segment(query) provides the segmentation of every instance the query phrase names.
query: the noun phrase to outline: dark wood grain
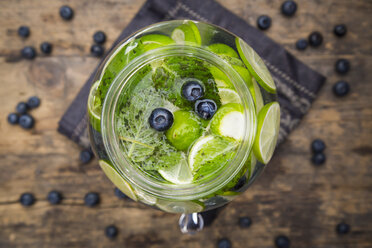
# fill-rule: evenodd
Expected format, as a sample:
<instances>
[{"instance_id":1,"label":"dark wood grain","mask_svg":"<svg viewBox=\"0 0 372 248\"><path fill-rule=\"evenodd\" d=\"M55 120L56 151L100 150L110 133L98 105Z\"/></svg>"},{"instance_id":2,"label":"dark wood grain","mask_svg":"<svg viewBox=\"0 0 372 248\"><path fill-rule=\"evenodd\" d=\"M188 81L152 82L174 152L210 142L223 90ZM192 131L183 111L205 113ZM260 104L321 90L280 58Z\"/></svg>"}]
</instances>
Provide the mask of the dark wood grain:
<instances>
[{"instance_id":1,"label":"dark wood grain","mask_svg":"<svg viewBox=\"0 0 372 248\"><path fill-rule=\"evenodd\" d=\"M76 94L98 62L89 53L93 33L98 30L104 30L108 37L106 48L110 45L139 9L144 1L133 0L73 1L21 0L15 1L5 0L0 2L0 73L1 77L0 106L0 247L215 247L219 238L226 237L232 241L234 247L274 247L273 238L281 233L291 238L291 247L313 247L322 248L345 247L372 247L372 56L372 2L359 0L298 1L299 9L293 18L285 18L279 12L281 1L241 0L218 1L254 26L258 15L266 14L272 17L273 23L267 34L312 68L327 76L327 81L309 113L284 144L276 151L276 155L262 176L249 190L223 210L212 226L193 236L181 235L177 226L178 216L161 212L132 201L120 200L114 195L113 186L100 170L95 160L85 166L79 162L79 147L55 131L58 121ZM24 100L33 95L38 95L42 100L41 107L31 112L37 121L35 128L29 131L7 124L6 117L20 100ZM32 45L38 48L42 41L49 41L54 45L53 56L39 56L33 61L20 60L19 51L24 45ZM327 162L324 166L314 167L310 162L310 141L318 136L326 141ZM306 37L313 30L319 30L324 36L324 44L318 49L309 48L303 52L295 51L294 44L297 39ZM350 81L351 93L343 98L336 98L332 93L332 84L341 79ZM346 58L350 60L352 69L345 77L334 74L334 64L337 58ZM93 209L83 205L83 197L89 190L101 193L101 204ZM63 191L64 201L60 206L51 206L46 200L47 193L53 189ZM69 4L75 11L74 19L70 22L62 21L57 12L62 4ZM22 192L33 192L37 199L36 204L28 208L23 207L17 202ZM120 232L116 240L109 240L104 235L104 227L111 224L118 226ZM337 38L332 34L333 25L344 22L348 28L348 34L342 38ZM336 235L335 227L341 220L351 224L351 232L344 236ZM24 24L31 27L31 35L26 41L17 36L17 28ZM239 216L250 216L254 222L249 229L241 229L237 224Z\"/></svg>"}]
</instances>

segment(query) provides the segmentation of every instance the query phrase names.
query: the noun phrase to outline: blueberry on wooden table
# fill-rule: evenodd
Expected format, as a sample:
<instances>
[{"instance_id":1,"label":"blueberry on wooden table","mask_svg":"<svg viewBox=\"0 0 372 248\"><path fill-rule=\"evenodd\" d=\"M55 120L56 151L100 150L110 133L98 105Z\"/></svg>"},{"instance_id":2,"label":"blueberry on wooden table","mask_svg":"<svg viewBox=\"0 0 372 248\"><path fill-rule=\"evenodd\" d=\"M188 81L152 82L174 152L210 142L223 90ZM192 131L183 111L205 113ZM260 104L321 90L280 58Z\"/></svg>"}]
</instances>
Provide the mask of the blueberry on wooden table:
<instances>
[{"instance_id":1,"label":"blueberry on wooden table","mask_svg":"<svg viewBox=\"0 0 372 248\"><path fill-rule=\"evenodd\" d=\"M317 153L313 154L312 158L311 160L314 165L321 165L325 163L326 159L326 157L324 153L320 152L321 153Z\"/></svg>"},{"instance_id":2,"label":"blueberry on wooden table","mask_svg":"<svg viewBox=\"0 0 372 248\"><path fill-rule=\"evenodd\" d=\"M239 220L239 226L242 228L247 228L251 226L252 222L251 218L247 217L240 217Z\"/></svg>"},{"instance_id":3,"label":"blueberry on wooden table","mask_svg":"<svg viewBox=\"0 0 372 248\"><path fill-rule=\"evenodd\" d=\"M82 151L81 150L79 157L80 161L85 164L90 162L93 157L93 154L91 150L90 149L86 149Z\"/></svg>"},{"instance_id":4,"label":"blueberry on wooden table","mask_svg":"<svg viewBox=\"0 0 372 248\"><path fill-rule=\"evenodd\" d=\"M14 113L10 113L7 118L8 122L13 125L18 124L19 122L19 118L18 114Z\"/></svg>"},{"instance_id":5,"label":"blueberry on wooden table","mask_svg":"<svg viewBox=\"0 0 372 248\"><path fill-rule=\"evenodd\" d=\"M94 192L90 192L85 195L84 202L86 206L93 207L99 204L100 200L100 198L99 194Z\"/></svg>"},{"instance_id":6,"label":"blueberry on wooden table","mask_svg":"<svg viewBox=\"0 0 372 248\"><path fill-rule=\"evenodd\" d=\"M345 81L339 81L334 84L332 89L334 94L339 97L340 97L344 96L348 94L350 90L350 88L349 84Z\"/></svg>"},{"instance_id":7,"label":"blueberry on wooden table","mask_svg":"<svg viewBox=\"0 0 372 248\"><path fill-rule=\"evenodd\" d=\"M283 235L282 235L275 237L275 244L277 248L289 248L290 246L290 242L289 238Z\"/></svg>"},{"instance_id":8,"label":"blueberry on wooden table","mask_svg":"<svg viewBox=\"0 0 372 248\"><path fill-rule=\"evenodd\" d=\"M94 44L92 45L90 50L92 55L96 57L101 57L103 55L104 51L103 47L102 46L97 44Z\"/></svg>"},{"instance_id":9,"label":"blueberry on wooden table","mask_svg":"<svg viewBox=\"0 0 372 248\"><path fill-rule=\"evenodd\" d=\"M29 98L27 102L28 107L32 109L37 108L40 104L41 101L39 100L41 99L36 96L33 96Z\"/></svg>"},{"instance_id":10,"label":"blueberry on wooden table","mask_svg":"<svg viewBox=\"0 0 372 248\"><path fill-rule=\"evenodd\" d=\"M53 205L59 204L62 201L63 197L61 193L57 191L50 191L47 196L47 200Z\"/></svg>"},{"instance_id":11,"label":"blueberry on wooden table","mask_svg":"<svg viewBox=\"0 0 372 248\"><path fill-rule=\"evenodd\" d=\"M338 59L335 64L335 69L337 73L341 74L345 74L349 71L350 67L350 63L349 60L345 59Z\"/></svg>"},{"instance_id":12,"label":"blueberry on wooden table","mask_svg":"<svg viewBox=\"0 0 372 248\"><path fill-rule=\"evenodd\" d=\"M304 50L306 49L308 45L308 41L305 39L301 39L297 40L296 44L296 48L299 50Z\"/></svg>"},{"instance_id":13,"label":"blueberry on wooden table","mask_svg":"<svg viewBox=\"0 0 372 248\"><path fill-rule=\"evenodd\" d=\"M71 20L73 18L74 12L72 8L68 6L65 5L65 6L60 7L59 12L60 16L65 20Z\"/></svg>"},{"instance_id":14,"label":"blueberry on wooden table","mask_svg":"<svg viewBox=\"0 0 372 248\"><path fill-rule=\"evenodd\" d=\"M189 81L185 83L184 83L181 90L182 94L182 95L186 100L191 101L195 101L201 98L204 94L204 90L200 83L196 81Z\"/></svg>"},{"instance_id":15,"label":"blueberry on wooden table","mask_svg":"<svg viewBox=\"0 0 372 248\"><path fill-rule=\"evenodd\" d=\"M269 16L265 15L262 15L257 18L257 25L259 29L264 30L268 30L266 29L270 28L271 24L271 19Z\"/></svg>"},{"instance_id":16,"label":"blueberry on wooden table","mask_svg":"<svg viewBox=\"0 0 372 248\"><path fill-rule=\"evenodd\" d=\"M25 38L29 36L30 34L30 30L28 26L20 26L18 29L18 35L21 37Z\"/></svg>"},{"instance_id":17,"label":"blueberry on wooden table","mask_svg":"<svg viewBox=\"0 0 372 248\"><path fill-rule=\"evenodd\" d=\"M337 224L336 228L336 232L341 235L349 233L350 229L350 225L347 224L343 222L342 222L338 224Z\"/></svg>"},{"instance_id":18,"label":"blueberry on wooden table","mask_svg":"<svg viewBox=\"0 0 372 248\"><path fill-rule=\"evenodd\" d=\"M42 44L41 42L40 48L41 52L45 54L50 54L52 51L52 44L48 42L43 42Z\"/></svg>"},{"instance_id":19,"label":"blueberry on wooden table","mask_svg":"<svg viewBox=\"0 0 372 248\"><path fill-rule=\"evenodd\" d=\"M323 140L319 139L314 139L316 140L313 140L311 144L311 148L314 153L318 153L323 152L326 147L326 146Z\"/></svg>"},{"instance_id":20,"label":"blueberry on wooden table","mask_svg":"<svg viewBox=\"0 0 372 248\"><path fill-rule=\"evenodd\" d=\"M213 100L207 99L202 99L204 100L200 100L196 101L195 106L195 112L203 119L207 120L211 119L217 110L217 105Z\"/></svg>"},{"instance_id":21,"label":"blueberry on wooden table","mask_svg":"<svg viewBox=\"0 0 372 248\"><path fill-rule=\"evenodd\" d=\"M221 238L223 239L219 239L217 243L217 247L220 248L231 248L232 246L231 242L230 240L226 238Z\"/></svg>"},{"instance_id":22,"label":"blueberry on wooden table","mask_svg":"<svg viewBox=\"0 0 372 248\"><path fill-rule=\"evenodd\" d=\"M31 193L23 193L20 197L19 202L20 200L20 203L24 206L30 206L34 204L35 202L35 198L33 194Z\"/></svg>"},{"instance_id":23,"label":"blueberry on wooden table","mask_svg":"<svg viewBox=\"0 0 372 248\"><path fill-rule=\"evenodd\" d=\"M347 32L347 28L346 25L342 24L337 25L335 26L333 31L336 36L341 37L345 36Z\"/></svg>"},{"instance_id":24,"label":"blueberry on wooden table","mask_svg":"<svg viewBox=\"0 0 372 248\"><path fill-rule=\"evenodd\" d=\"M29 108L28 104L24 102L19 102L16 107L16 111L20 114L24 114L27 113L27 112Z\"/></svg>"},{"instance_id":25,"label":"blueberry on wooden table","mask_svg":"<svg viewBox=\"0 0 372 248\"><path fill-rule=\"evenodd\" d=\"M102 44L106 41L106 37L105 33L101 31L98 31L94 33L93 38L94 42L98 44Z\"/></svg>"},{"instance_id":26,"label":"blueberry on wooden table","mask_svg":"<svg viewBox=\"0 0 372 248\"><path fill-rule=\"evenodd\" d=\"M20 116L19 120L19 124L22 128L27 129L31 129L34 125L35 122L33 117L31 115L27 114L24 114Z\"/></svg>"},{"instance_id":27,"label":"blueberry on wooden table","mask_svg":"<svg viewBox=\"0 0 372 248\"><path fill-rule=\"evenodd\" d=\"M120 189L116 188L114 190L115 195L120 199L131 199L123 193Z\"/></svg>"},{"instance_id":28,"label":"blueberry on wooden table","mask_svg":"<svg viewBox=\"0 0 372 248\"><path fill-rule=\"evenodd\" d=\"M30 46L28 46L24 47L21 51L21 56L26 59L29 59L30 60L35 58L36 56L36 52L35 48Z\"/></svg>"},{"instance_id":29,"label":"blueberry on wooden table","mask_svg":"<svg viewBox=\"0 0 372 248\"><path fill-rule=\"evenodd\" d=\"M172 113L168 110L164 108L155 108L151 113L148 120L151 127L152 128L158 131L165 131L169 129L172 125L174 121L174 118Z\"/></svg>"},{"instance_id":30,"label":"blueberry on wooden table","mask_svg":"<svg viewBox=\"0 0 372 248\"><path fill-rule=\"evenodd\" d=\"M309 36L308 39L310 46L317 47L321 45L323 41L323 37L321 33L317 31L312 32Z\"/></svg>"},{"instance_id":31,"label":"blueberry on wooden table","mask_svg":"<svg viewBox=\"0 0 372 248\"><path fill-rule=\"evenodd\" d=\"M105 234L108 238L112 239L116 237L118 234L118 228L116 226L112 225L108 226L105 229Z\"/></svg>"},{"instance_id":32,"label":"blueberry on wooden table","mask_svg":"<svg viewBox=\"0 0 372 248\"><path fill-rule=\"evenodd\" d=\"M281 10L282 14L289 17L294 15L297 9L297 5L295 1L288 0L290 1L285 1L281 6Z\"/></svg>"}]
</instances>

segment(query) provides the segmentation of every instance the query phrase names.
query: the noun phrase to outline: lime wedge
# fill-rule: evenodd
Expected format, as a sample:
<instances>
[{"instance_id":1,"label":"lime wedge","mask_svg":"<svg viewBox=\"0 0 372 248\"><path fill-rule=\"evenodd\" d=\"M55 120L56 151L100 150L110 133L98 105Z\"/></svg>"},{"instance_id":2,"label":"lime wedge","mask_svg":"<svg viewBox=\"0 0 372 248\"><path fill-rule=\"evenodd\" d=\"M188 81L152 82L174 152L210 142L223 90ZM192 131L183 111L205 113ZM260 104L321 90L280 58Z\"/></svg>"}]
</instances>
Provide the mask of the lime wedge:
<instances>
[{"instance_id":1,"label":"lime wedge","mask_svg":"<svg viewBox=\"0 0 372 248\"><path fill-rule=\"evenodd\" d=\"M254 154L259 161L265 164L267 164L271 158L273 154L277 141L280 123L280 107L278 102L273 102L264 106L259 113L257 118L258 122L257 127L257 134L253 146L253 150Z\"/></svg>"},{"instance_id":2,"label":"lime wedge","mask_svg":"<svg viewBox=\"0 0 372 248\"><path fill-rule=\"evenodd\" d=\"M168 168L163 168L158 170L159 174L166 180L172 183L177 184L188 184L192 182L193 180L193 176L185 158L183 158L176 164Z\"/></svg>"},{"instance_id":3,"label":"lime wedge","mask_svg":"<svg viewBox=\"0 0 372 248\"><path fill-rule=\"evenodd\" d=\"M100 81L96 81L92 86L88 97L88 109L89 119L90 123L94 129L100 132L101 128L100 122L101 120L99 109L101 108L100 104L95 100L96 92L97 89L100 83Z\"/></svg>"},{"instance_id":4,"label":"lime wedge","mask_svg":"<svg viewBox=\"0 0 372 248\"><path fill-rule=\"evenodd\" d=\"M203 211L205 207L203 203L199 201L181 201L183 202L177 201L173 201L163 200L159 199L156 206L160 209L167 212L176 213L194 213Z\"/></svg>"},{"instance_id":5,"label":"lime wedge","mask_svg":"<svg viewBox=\"0 0 372 248\"><path fill-rule=\"evenodd\" d=\"M237 103L229 103L222 106L216 113L213 117L210 124L210 129L212 133L226 137L232 138L236 140L242 140L244 135L245 126L244 111L243 106Z\"/></svg>"},{"instance_id":6,"label":"lime wedge","mask_svg":"<svg viewBox=\"0 0 372 248\"><path fill-rule=\"evenodd\" d=\"M177 44L179 44L183 45L187 43L194 43L198 44L193 30L189 24L182 24L173 30L171 37Z\"/></svg>"},{"instance_id":7,"label":"lime wedge","mask_svg":"<svg viewBox=\"0 0 372 248\"><path fill-rule=\"evenodd\" d=\"M99 164L101 168L109 179L111 180L114 185L118 188L126 195L135 201L137 201L137 198L132 188L129 183L127 183L113 167L105 161L103 160L99 160Z\"/></svg>"},{"instance_id":8,"label":"lime wedge","mask_svg":"<svg viewBox=\"0 0 372 248\"><path fill-rule=\"evenodd\" d=\"M200 33L198 28L194 22L193 21L189 21L188 23L193 31L195 38L197 44L200 45L202 44L202 41Z\"/></svg>"},{"instance_id":9,"label":"lime wedge","mask_svg":"<svg viewBox=\"0 0 372 248\"><path fill-rule=\"evenodd\" d=\"M229 46L225 44L221 43L216 43L211 45L210 45L206 48L209 50L218 55L225 55L230 57L239 58L239 56L235 50Z\"/></svg>"},{"instance_id":10,"label":"lime wedge","mask_svg":"<svg viewBox=\"0 0 372 248\"><path fill-rule=\"evenodd\" d=\"M237 37L236 40L236 45L239 54L241 58L247 67L249 71L255 78L262 87L267 91L271 93L276 93L276 87L271 75L266 66L262 60L256 52L247 44L241 39Z\"/></svg>"},{"instance_id":11,"label":"lime wedge","mask_svg":"<svg viewBox=\"0 0 372 248\"><path fill-rule=\"evenodd\" d=\"M220 98L222 106L228 103L241 103L240 98L237 92L231 89L227 88L219 88L219 93L218 91Z\"/></svg>"}]
</instances>

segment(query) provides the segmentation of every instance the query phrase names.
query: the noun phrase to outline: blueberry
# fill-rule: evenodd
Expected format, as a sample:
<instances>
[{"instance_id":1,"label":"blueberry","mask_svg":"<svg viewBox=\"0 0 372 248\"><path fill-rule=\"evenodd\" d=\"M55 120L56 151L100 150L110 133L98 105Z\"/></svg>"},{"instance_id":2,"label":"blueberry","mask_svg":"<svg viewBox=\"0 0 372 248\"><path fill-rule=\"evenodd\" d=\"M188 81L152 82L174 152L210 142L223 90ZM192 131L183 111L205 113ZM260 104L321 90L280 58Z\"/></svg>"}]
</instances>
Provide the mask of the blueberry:
<instances>
[{"instance_id":1,"label":"blueberry","mask_svg":"<svg viewBox=\"0 0 372 248\"><path fill-rule=\"evenodd\" d=\"M339 37L344 37L342 36L346 35L347 31L347 29L346 25L342 24L338 24L340 25L336 25L334 28L334 30L333 30L335 35Z\"/></svg>"},{"instance_id":2,"label":"blueberry","mask_svg":"<svg viewBox=\"0 0 372 248\"><path fill-rule=\"evenodd\" d=\"M326 157L324 153L317 153L313 155L311 161L312 159L312 163L315 165L320 165L324 164L325 160L326 162Z\"/></svg>"},{"instance_id":3,"label":"blueberry","mask_svg":"<svg viewBox=\"0 0 372 248\"><path fill-rule=\"evenodd\" d=\"M63 198L61 193L57 191L50 191L47 196L47 199L50 203L54 205L59 204L62 200Z\"/></svg>"},{"instance_id":4,"label":"blueberry","mask_svg":"<svg viewBox=\"0 0 372 248\"><path fill-rule=\"evenodd\" d=\"M289 238L283 235L279 235L281 236L277 236L275 240L275 244L277 248L289 248L290 246L290 240L288 239Z\"/></svg>"},{"instance_id":5,"label":"blueberry","mask_svg":"<svg viewBox=\"0 0 372 248\"><path fill-rule=\"evenodd\" d=\"M30 30L28 26L20 26L18 29L18 35L21 37L25 38L29 36L30 34Z\"/></svg>"},{"instance_id":6,"label":"blueberry","mask_svg":"<svg viewBox=\"0 0 372 248\"><path fill-rule=\"evenodd\" d=\"M101 31L96 31L98 32L94 33L93 38L94 42L98 44L102 44L106 41L106 37L105 33Z\"/></svg>"},{"instance_id":7,"label":"blueberry","mask_svg":"<svg viewBox=\"0 0 372 248\"><path fill-rule=\"evenodd\" d=\"M195 101L202 97L204 94L204 90L202 86L196 81L189 81L182 85L182 95L186 100L191 101Z\"/></svg>"},{"instance_id":8,"label":"blueberry","mask_svg":"<svg viewBox=\"0 0 372 248\"><path fill-rule=\"evenodd\" d=\"M20 114L24 114L27 113L27 112L29 108L28 104L24 102L19 102L16 107L16 111Z\"/></svg>"},{"instance_id":9,"label":"blueberry","mask_svg":"<svg viewBox=\"0 0 372 248\"><path fill-rule=\"evenodd\" d=\"M20 203L24 206L30 206L34 204L35 202L35 198L33 194L31 193L23 193L20 197L19 202L20 200Z\"/></svg>"},{"instance_id":10,"label":"blueberry","mask_svg":"<svg viewBox=\"0 0 372 248\"><path fill-rule=\"evenodd\" d=\"M288 16L293 16L295 13L297 9L297 5L296 2L292 1L285 1L281 6L281 11L283 15Z\"/></svg>"},{"instance_id":11,"label":"blueberry","mask_svg":"<svg viewBox=\"0 0 372 248\"><path fill-rule=\"evenodd\" d=\"M350 225L347 224L343 222L339 223L336 227L336 231L337 233L342 235L343 234L347 234L350 230Z\"/></svg>"},{"instance_id":12,"label":"blueberry","mask_svg":"<svg viewBox=\"0 0 372 248\"><path fill-rule=\"evenodd\" d=\"M98 204L99 204L100 200L99 194L94 192L90 192L85 195L84 201L86 206L92 207Z\"/></svg>"},{"instance_id":13,"label":"blueberry","mask_svg":"<svg viewBox=\"0 0 372 248\"><path fill-rule=\"evenodd\" d=\"M52 44L48 42L43 42L42 44L41 42L40 49L44 54L50 54L52 51Z\"/></svg>"},{"instance_id":14,"label":"blueberry","mask_svg":"<svg viewBox=\"0 0 372 248\"><path fill-rule=\"evenodd\" d=\"M265 15L262 15L257 18L257 25L259 29L263 30L267 30L271 25L271 18L269 16Z\"/></svg>"},{"instance_id":15,"label":"blueberry","mask_svg":"<svg viewBox=\"0 0 372 248\"><path fill-rule=\"evenodd\" d=\"M31 59L30 60L35 58L36 56L36 52L35 48L30 46L28 46L24 47L21 51L21 54L23 58L27 59Z\"/></svg>"},{"instance_id":16,"label":"blueberry","mask_svg":"<svg viewBox=\"0 0 372 248\"><path fill-rule=\"evenodd\" d=\"M35 122L33 117L31 115L27 114L24 114L20 116L19 120L19 124L22 128L26 129L30 129L34 126L34 122Z\"/></svg>"},{"instance_id":17,"label":"blueberry","mask_svg":"<svg viewBox=\"0 0 372 248\"><path fill-rule=\"evenodd\" d=\"M101 57L103 55L104 51L103 47L100 45L94 44L92 45L90 50L92 55L96 57Z\"/></svg>"},{"instance_id":18,"label":"blueberry","mask_svg":"<svg viewBox=\"0 0 372 248\"><path fill-rule=\"evenodd\" d=\"M72 8L68 6L62 6L61 8L60 6L59 12L60 16L65 20L71 20L73 17L74 13Z\"/></svg>"},{"instance_id":19,"label":"blueberry","mask_svg":"<svg viewBox=\"0 0 372 248\"><path fill-rule=\"evenodd\" d=\"M36 96L32 96L34 97L30 97L27 102L28 107L32 108L30 109L37 108L40 104L40 99Z\"/></svg>"},{"instance_id":20,"label":"blueberry","mask_svg":"<svg viewBox=\"0 0 372 248\"><path fill-rule=\"evenodd\" d=\"M116 226L112 225L108 226L105 229L105 234L107 237L112 239L116 237L118 233L118 228Z\"/></svg>"},{"instance_id":21,"label":"blueberry","mask_svg":"<svg viewBox=\"0 0 372 248\"><path fill-rule=\"evenodd\" d=\"M15 113L10 113L7 118L8 122L13 125L18 124L19 122L19 116Z\"/></svg>"},{"instance_id":22,"label":"blueberry","mask_svg":"<svg viewBox=\"0 0 372 248\"><path fill-rule=\"evenodd\" d=\"M93 154L91 150L89 149L85 149L87 150L84 150L80 152L80 156L79 157L81 162L85 164L90 162L93 157Z\"/></svg>"},{"instance_id":23,"label":"blueberry","mask_svg":"<svg viewBox=\"0 0 372 248\"><path fill-rule=\"evenodd\" d=\"M314 47L317 47L321 45L323 41L323 37L321 33L317 31L316 31L314 32L313 32L309 35L308 40L309 40L309 44Z\"/></svg>"},{"instance_id":24,"label":"blueberry","mask_svg":"<svg viewBox=\"0 0 372 248\"><path fill-rule=\"evenodd\" d=\"M231 248L232 246L232 245L230 240L226 238L221 238L223 239L219 239L217 245L218 248Z\"/></svg>"},{"instance_id":25,"label":"blueberry","mask_svg":"<svg viewBox=\"0 0 372 248\"><path fill-rule=\"evenodd\" d=\"M345 59L338 59L335 64L335 69L337 73L341 74L345 74L349 71L350 67L350 63L349 60Z\"/></svg>"},{"instance_id":26,"label":"blueberry","mask_svg":"<svg viewBox=\"0 0 372 248\"><path fill-rule=\"evenodd\" d=\"M116 196L120 199L131 199L123 193L120 189L116 188L115 189L114 191Z\"/></svg>"},{"instance_id":27,"label":"blueberry","mask_svg":"<svg viewBox=\"0 0 372 248\"><path fill-rule=\"evenodd\" d=\"M333 92L335 95L340 97L343 96L347 95L350 89L350 88L349 84L345 81L337 81L333 86Z\"/></svg>"},{"instance_id":28,"label":"blueberry","mask_svg":"<svg viewBox=\"0 0 372 248\"><path fill-rule=\"evenodd\" d=\"M243 228L247 228L251 226L252 222L251 218L247 217L242 217L240 218L239 219L239 226Z\"/></svg>"},{"instance_id":29,"label":"blueberry","mask_svg":"<svg viewBox=\"0 0 372 248\"><path fill-rule=\"evenodd\" d=\"M296 48L299 50L304 50L306 49L308 45L308 41L305 39L301 39L297 40L296 44Z\"/></svg>"},{"instance_id":30,"label":"blueberry","mask_svg":"<svg viewBox=\"0 0 372 248\"><path fill-rule=\"evenodd\" d=\"M206 99L202 99L204 100L200 100L196 101L195 106L195 112L202 118L206 120L207 120L211 119L217 110L217 106L215 102L212 100Z\"/></svg>"},{"instance_id":31,"label":"blueberry","mask_svg":"<svg viewBox=\"0 0 372 248\"><path fill-rule=\"evenodd\" d=\"M173 115L170 111L164 108L157 108L153 110L149 118L149 125L154 129L158 131L164 131L168 129L172 126L174 120Z\"/></svg>"},{"instance_id":32,"label":"blueberry","mask_svg":"<svg viewBox=\"0 0 372 248\"><path fill-rule=\"evenodd\" d=\"M326 146L325 145L324 141L320 139L315 139L311 144L311 148L314 153L318 153L323 152Z\"/></svg>"}]
</instances>

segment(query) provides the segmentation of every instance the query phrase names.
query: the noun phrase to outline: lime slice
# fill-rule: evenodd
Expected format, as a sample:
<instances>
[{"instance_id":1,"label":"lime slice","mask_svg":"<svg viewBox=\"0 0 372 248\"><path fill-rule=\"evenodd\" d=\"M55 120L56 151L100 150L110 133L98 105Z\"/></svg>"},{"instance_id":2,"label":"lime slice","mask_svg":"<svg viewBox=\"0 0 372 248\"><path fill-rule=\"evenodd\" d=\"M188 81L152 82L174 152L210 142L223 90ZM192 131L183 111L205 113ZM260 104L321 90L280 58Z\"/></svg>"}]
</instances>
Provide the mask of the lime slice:
<instances>
[{"instance_id":1,"label":"lime slice","mask_svg":"<svg viewBox=\"0 0 372 248\"><path fill-rule=\"evenodd\" d=\"M178 44L184 45L186 43L197 43L197 41L193 30L190 25L186 24L183 24L174 29L171 35L171 38Z\"/></svg>"},{"instance_id":2,"label":"lime slice","mask_svg":"<svg viewBox=\"0 0 372 248\"><path fill-rule=\"evenodd\" d=\"M214 66L211 66L209 69L210 72L213 76L215 80L216 84L218 88L230 88L234 89L234 87L230 80L226 75L225 73L224 73L218 68Z\"/></svg>"},{"instance_id":3,"label":"lime slice","mask_svg":"<svg viewBox=\"0 0 372 248\"><path fill-rule=\"evenodd\" d=\"M262 60L256 52L247 44L241 39L237 37L236 40L236 45L240 56L250 72L264 89L271 93L275 93L276 91L276 87L271 75L266 66Z\"/></svg>"},{"instance_id":4,"label":"lime slice","mask_svg":"<svg viewBox=\"0 0 372 248\"><path fill-rule=\"evenodd\" d=\"M250 159L250 166L248 178L249 179L253 176L257 162L257 160L255 156L253 155L255 154L251 154L249 159Z\"/></svg>"},{"instance_id":5,"label":"lime slice","mask_svg":"<svg viewBox=\"0 0 372 248\"><path fill-rule=\"evenodd\" d=\"M245 67L237 65L233 65L232 67L234 68L246 83L251 81L252 76L251 76L249 72Z\"/></svg>"},{"instance_id":6,"label":"lime slice","mask_svg":"<svg viewBox=\"0 0 372 248\"><path fill-rule=\"evenodd\" d=\"M254 103L255 101L256 108L256 112L259 113L259 112L262 108L264 105L264 103L260 88L259 87L256 80L253 77L252 80L252 85L249 89L253 97Z\"/></svg>"},{"instance_id":7,"label":"lime slice","mask_svg":"<svg viewBox=\"0 0 372 248\"><path fill-rule=\"evenodd\" d=\"M200 45L202 44L202 41L200 33L198 28L194 22L193 21L189 21L188 23L193 31L195 38L197 44Z\"/></svg>"},{"instance_id":8,"label":"lime slice","mask_svg":"<svg viewBox=\"0 0 372 248\"><path fill-rule=\"evenodd\" d=\"M100 132L101 128L100 122L101 120L99 109L101 108L100 104L95 101L95 99L96 91L100 83L100 81L96 81L92 86L89 94L88 101L88 109L89 119L90 123L94 129Z\"/></svg>"},{"instance_id":9,"label":"lime slice","mask_svg":"<svg viewBox=\"0 0 372 248\"><path fill-rule=\"evenodd\" d=\"M150 34L148 35L142 36L140 39L141 45L140 43L139 48L143 50L144 52L160 47L167 45L170 45L175 43L171 38L165 35L155 34Z\"/></svg>"},{"instance_id":10,"label":"lime slice","mask_svg":"<svg viewBox=\"0 0 372 248\"><path fill-rule=\"evenodd\" d=\"M163 200L159 199L156 206L160 209L167 212L176 213L194 213L203 211L205 207L203 203L199 201L181 201L183 202L177 201L173 201Z\"/></svg>"},{"instance_id":11,"label":"lime slice","mask_svg":"<svg viewBox=\"0 0 372 248\"><path fill-rule=\"evenodd\" d=\"M206 48L209 50L218 55L225 55L230 57L239 58L239 56L235 50L229 46L225 44L221 43L216 43L211 45L210 45Z\"/></svg>"},{"instance_id":12,"label":"lime slice","mask_svg":"<svg viewBox=\"0 0 372 248\"><path fill-rule=\"evenodd\" d=\"M254 154L259 161L265 164L267 164L271 158L273 154L277 141L280 123L280 107L278 102L273 102L264 106L259 113L257 117L258 122L257 127L257 134L253 146L253 150Z\"/></svg>"},{"instance_id":13,"label":"lime slice","mask_svg":"<svg viewBox=\"0 0 372 248\"><path fill-rule=\"evenodd\" d=\"M212 133L226 137L232 138L236 140L242 140L244 135L245 126L244 111L243 106L237 103L229 103L222 106L216 113L213 117L210 124L210 129Z\"/></svg>"},{"instance_id":14,"label":"lime slice","mask_svg":"<svg viewBox=\"0 0 372 248\"><path fill-rule=\"evenodd\" d=\"M126 195L135 201L137 201L137 198L132 188L129 183L127 183L113 167L105 161L103 160L99 160L99 164L101 168L109 179L111 180L114 185L118 188Z\"/></svg>"},{"instance_id":15,"label":"lime slice","mask_svg":"<svg viewBox=\"0 0 372 248\"><path fill-rule=\"evenodd\" d=\"M135 193L138 199L139 200L144 203L150 205L155 205L157 201L157 198L154 197L148 194L147 194L143 191L138 188L134 188Z\"/></svg>"},{"instance_id":16,"label":"lime slice","mask_svg":"<svg viewBox=\"0 0 372 248\"><path fill-rule=\"evenodd\" d=\"M183 158L176 164L168 168L163 168L158 170L159 174L166 180L172 183L177 184L188 184L192 182L193 180L193 176L185 158Z\"/></svg>"},{"instance_id":17,"label":"lime slice","mask_svg":"<svg viewBox=\"0 0 372 248\"><path fill-rule=\"evenodd\" d=\"M219 88L219 93L218 91L220 98L222 106L228 103L241 103L240 98L237 92L231 89L227 88Z\"/></svg>"}]
</instances>

